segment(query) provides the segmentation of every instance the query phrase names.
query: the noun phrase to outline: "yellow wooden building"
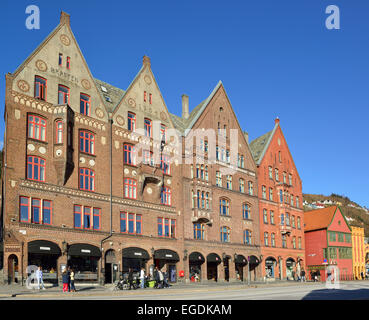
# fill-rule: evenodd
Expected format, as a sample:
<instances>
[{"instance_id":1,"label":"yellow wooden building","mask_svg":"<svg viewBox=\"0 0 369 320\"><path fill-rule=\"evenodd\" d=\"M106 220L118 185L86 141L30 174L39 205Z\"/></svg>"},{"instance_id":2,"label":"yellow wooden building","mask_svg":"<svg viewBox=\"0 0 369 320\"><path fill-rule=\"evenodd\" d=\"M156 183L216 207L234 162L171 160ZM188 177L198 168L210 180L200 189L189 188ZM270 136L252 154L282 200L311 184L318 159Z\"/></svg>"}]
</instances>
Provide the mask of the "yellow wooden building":
<instances>
[{"instance_id":1,"label":"yellow wooden building","mask_svg":"<svg viewBox=\"0 0 369 320\"><path fill-rule=\"evenodd\" d=\"M351 226L352 232L352 251L353 269L353 273L355 278L358 279L362 279L363 274L365 278L366 269L365 271L365 267L366 247L364 241L364 228L359 227L355 227Z\"/></svg>"}]
</instances>

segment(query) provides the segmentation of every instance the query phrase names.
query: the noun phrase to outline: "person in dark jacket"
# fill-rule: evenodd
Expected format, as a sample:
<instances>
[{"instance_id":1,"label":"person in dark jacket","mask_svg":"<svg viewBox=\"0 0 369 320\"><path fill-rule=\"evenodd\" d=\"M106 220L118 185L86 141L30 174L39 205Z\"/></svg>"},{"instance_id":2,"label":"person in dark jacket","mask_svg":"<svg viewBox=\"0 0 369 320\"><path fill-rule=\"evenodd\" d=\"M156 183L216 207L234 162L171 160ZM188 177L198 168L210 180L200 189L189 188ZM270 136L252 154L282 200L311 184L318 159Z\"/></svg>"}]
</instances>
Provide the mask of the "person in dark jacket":
<instances>
[{"instance_id":1,"label":"person in dark jacket","mask_svg":"<svg viewBox=\"0 0 369 320\"><path fill-rule=\"evenodd\" d=\"M129 289L130 291L133 285L133 272L132 268L129 268L128 279L129 285Z\"/></svg>"},{"instance_id":2,"label":"person in dark jacket","mask_svg":"<svg viewBox=\"0 0 369 320\"><path fill-rule=\"evenodd\" d=\"M68 288L69 280L68 274L66 269L64 269L62 273L63 290L63 292L68 292Z\"/></svg>"},{"instance_id":3,"label":"person in dark jacket","mask_svg":"<svg viewBox=\"0 0 369 320\"><path fill-rule=\"evenodd\" d=\"M155 288L158 288L159 290L160 286L160 278L159 274L158 269L156 266L154 272Z\"/></svg>"}]
</instances>

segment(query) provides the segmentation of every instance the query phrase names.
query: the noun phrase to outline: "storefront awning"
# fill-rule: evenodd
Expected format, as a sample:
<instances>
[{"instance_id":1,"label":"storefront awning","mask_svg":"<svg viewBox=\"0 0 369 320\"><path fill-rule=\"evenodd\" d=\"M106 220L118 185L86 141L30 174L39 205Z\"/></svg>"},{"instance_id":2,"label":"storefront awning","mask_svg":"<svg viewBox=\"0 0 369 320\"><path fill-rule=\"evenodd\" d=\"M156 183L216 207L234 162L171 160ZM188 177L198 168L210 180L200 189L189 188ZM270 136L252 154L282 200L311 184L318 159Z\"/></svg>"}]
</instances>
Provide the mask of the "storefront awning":
<instances>
[{"instance_id":1,"label":"storefront awning","mask_svg":"<svg viewBox=\"0 0 369 320\"><path fill-rule=\"evenodd\" d=\"M237 255L235 261L235 263L242 265L247 265L247 259L242 255Z\"/></svg>"},{"instance_id":2,"label":"storefront awning","mask_svg":"<svg viewBox=\"0 0 369 320\"><path fill-rule=\"evenodd\" d=\"M250 265L258 265L260 262L258 258L256 256L252 255L251 257L250 255L249 261Z\"/></svg>"},{"instance_id":3,"label":"storefront awning","mask_svg":"<svg viewBox=\"0 0 369 320\"><path fill-rule=\"evenodd\" d=\"M215 253L210 253L207 257L207 262L218 263L218 264L221 263L221 258Z\"/></svg>"},{"instance_id":4,"label":"storefront awning","mask_svg":"<svg viewBox=\"0 0 369 320\"><path fill-rule=\"evenodd\" d=\"M193 263L197 263L201 264L205 262L205 258L204 257L201 253L198 252L194 252L189 255L189 262Z\"/></svg>"},{"instance_id":5,"label":"storefront awning","mask_svg":"<svg viewBox=\"0 0 369 320\"><path fill-rule=\"evenodd\" d=\"M88 244L73 244L69 247L68 254L68 255L73 256L84 256L97 257L101 257L101 252L99 248L95 246Z\"/></svg>"},{"instance_id":6,"label":"storefront awning","mask_svg":"<svg viewBox=\"0 0 369 320\"><path fill-rule=\"evenodd\" d=\"M178 254L175 252L171 250L165 249L159 249L161 250L156 250L154 253L154 258L156 259L178 261L180 260Z\"/></svg>"},{"instance_id":7,"label":"storefront awning","mask_svg":"<svg viewBox=\"0 0 369 320\"><path fill-rule=\"evenodd\" d=\"M28 253L39 254L46 254L61 255L61 250L58 245L52 242L44 240L36 240L28 243Z\"/></svg>"},{"instance_id":8,"label":"storefront awning","mask_svg":"<svg viewBox=\"0 0 369 320\"><path fill-rule=\"evenodd\" d=\"M140 259L149 260L150 258L150 257L147 251L143 249L135 247L130 247L128 248L124 248L122 251L122 257L125 258L129 258Z\"/></svg>"}]
</instances>

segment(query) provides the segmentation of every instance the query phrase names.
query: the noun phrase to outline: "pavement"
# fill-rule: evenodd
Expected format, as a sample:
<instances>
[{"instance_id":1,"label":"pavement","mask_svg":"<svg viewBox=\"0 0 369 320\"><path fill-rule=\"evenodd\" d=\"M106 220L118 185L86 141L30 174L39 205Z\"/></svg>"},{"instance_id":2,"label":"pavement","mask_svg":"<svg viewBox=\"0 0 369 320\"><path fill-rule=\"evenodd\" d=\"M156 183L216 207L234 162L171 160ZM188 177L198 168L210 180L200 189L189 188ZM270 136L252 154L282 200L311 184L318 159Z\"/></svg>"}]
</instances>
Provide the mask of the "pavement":
<instances>
[{"instance_id":1,"label":"pavement","mask_svg":"<svg viewBox=\"0 0 369 320\"><path fill-rule=\"evenodd\" d=\"M63 293L61 287L45 284L46 288L45 290L29 289L27 287L16 284L10 285L0 285L0 299L13 298L38 298L45 299L65 297L67 299L75 297L80 299L93 297L94 296L112 296L112 299L121 295L130 295L128 296L146 294L150 295L154 292L157 293L167 291L167 289L157 290L158 289L149 288L134 290L113 291L113 285L104 285L106 286L96 285L76 284L76 288L77 292L73 292ZM304 283L292 281L277 281L273 282L251 282L249 287L247 283L233 282L218 282L190 283L186 284L182 283L176 283L169 287L170 291L182 292L218 290L233 290L261 288L286 287L299 286L314 286L322 283L312 282L304 282Z\"/></svg>"}]
</instances>

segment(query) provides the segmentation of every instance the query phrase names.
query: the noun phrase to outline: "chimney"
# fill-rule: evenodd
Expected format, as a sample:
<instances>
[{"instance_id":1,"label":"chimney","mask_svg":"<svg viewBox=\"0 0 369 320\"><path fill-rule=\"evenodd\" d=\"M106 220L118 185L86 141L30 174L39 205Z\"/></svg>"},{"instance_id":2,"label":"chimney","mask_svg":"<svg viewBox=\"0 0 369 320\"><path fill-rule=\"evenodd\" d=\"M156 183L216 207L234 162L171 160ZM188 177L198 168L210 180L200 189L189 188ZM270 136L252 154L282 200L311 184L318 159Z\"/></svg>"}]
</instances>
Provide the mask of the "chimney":
<instances>
[{"instance_id":1,"label":"chimney","mask_svg":"<svg viewBox=\"0 0 369 320\"><path fill-rule=\"evenodd\" d=\"M189 97L187 95L183 94L182 97L182 118L184 119L188 119L189 117Z\"/></svg>"},{"instance_id":2,"label":"chimney","mask_svg":"<svg viewBox=\"0 0 369 320\"><path fill-rule=\"evenodd\" d=\"M61 11L60 22L60 24L64 24L64 23L68 25L69 27L70 25L70 15L65 12Z\"/></svg>"},{"instance_id":3,"label":"chimney","mask_svg":"<svg viewBox=\"0 0 369 320\"><path fill-rule=\"evenodd\" d=\"M149 68L151 65L150 58L149 57L145 55L143 58L143 65L146 66L146 64Z\"/></svg>"},{"instance_id":4,"label":"chimney","mask_svg":"<svg viewBox=\"0 0 369 320\"><path fill-rule=\"evenodd\" d=\"M278 115L277 118L275 120L275 124L279 124L280 121Z\"/></svg>"}]
</instances>

